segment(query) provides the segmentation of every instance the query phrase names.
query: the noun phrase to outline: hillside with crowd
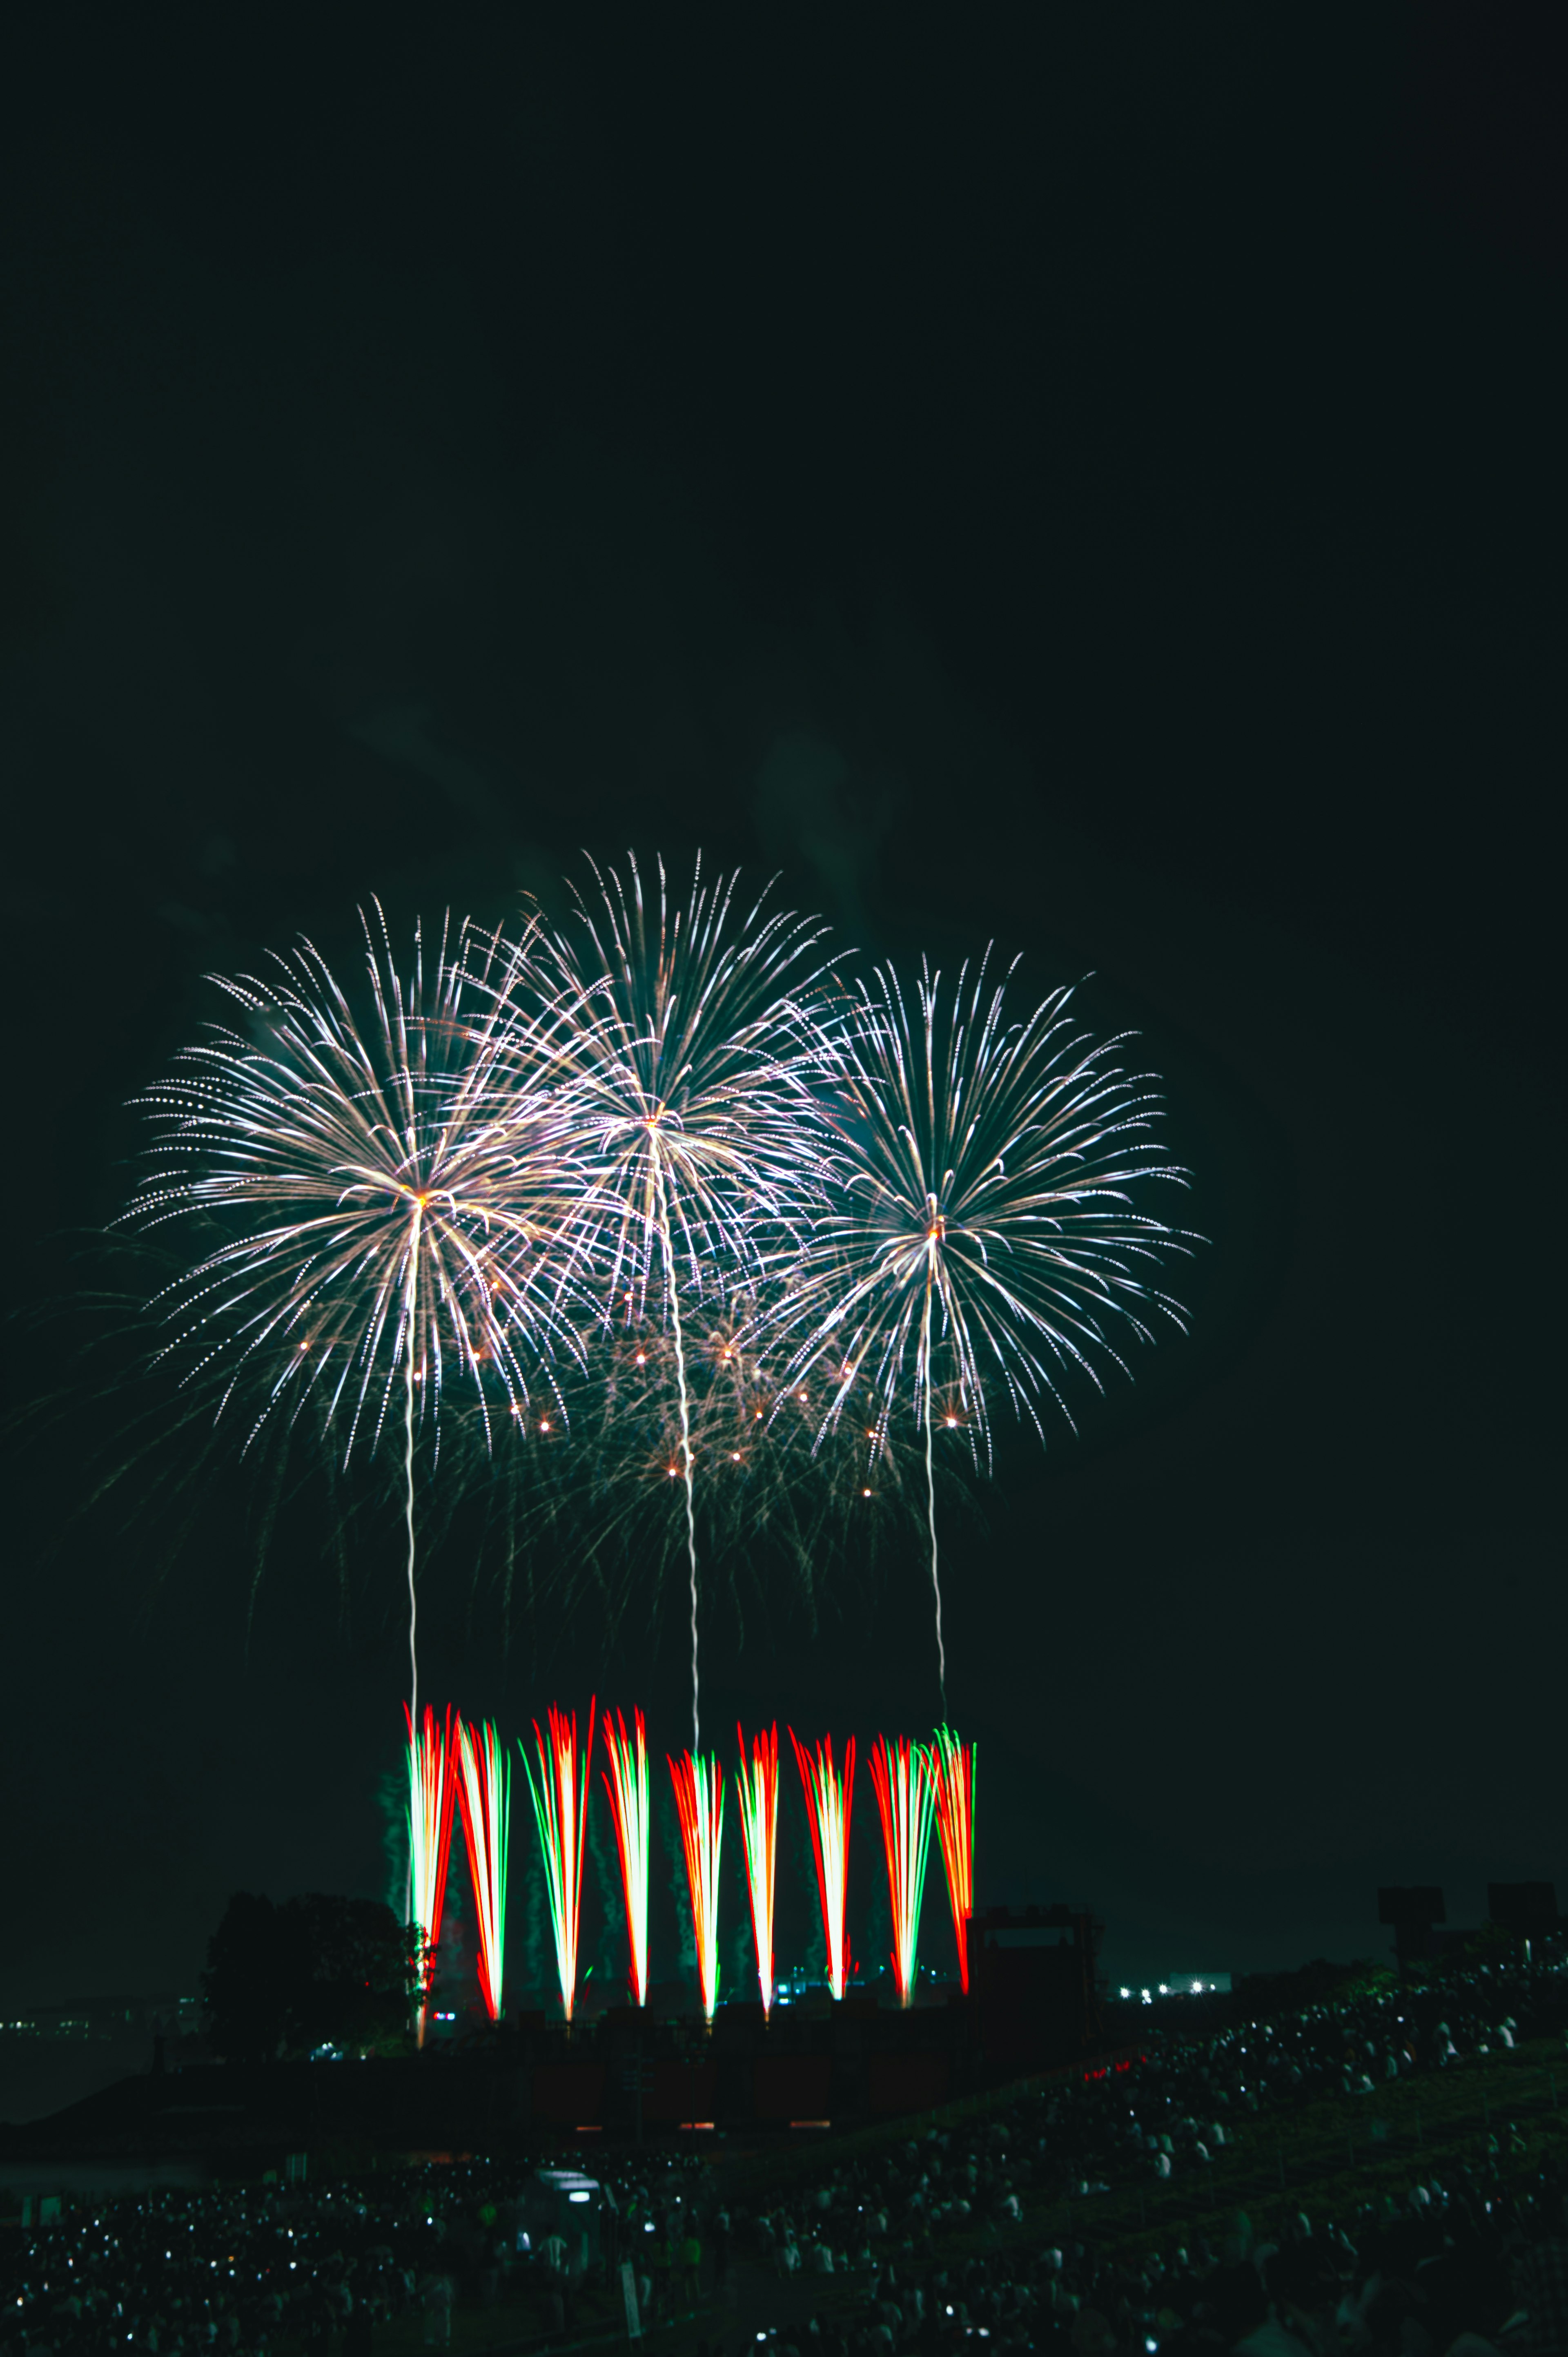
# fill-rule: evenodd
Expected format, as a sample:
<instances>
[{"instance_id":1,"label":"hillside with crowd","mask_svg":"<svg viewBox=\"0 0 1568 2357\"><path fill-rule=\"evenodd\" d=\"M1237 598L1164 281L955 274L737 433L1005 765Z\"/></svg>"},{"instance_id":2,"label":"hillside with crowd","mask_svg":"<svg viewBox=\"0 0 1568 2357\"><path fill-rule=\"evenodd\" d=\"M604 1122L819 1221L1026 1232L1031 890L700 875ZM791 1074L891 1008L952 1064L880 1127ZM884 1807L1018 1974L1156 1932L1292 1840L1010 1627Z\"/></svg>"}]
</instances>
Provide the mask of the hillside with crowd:
<instances>
[{"instance_id":1,"label":"hillside with crowd","mask_svg":"<svg viewBox=\"0 0 1568 2357\"><path fill-rule=\"evenodd\" d=\"M0 2357L193 2357L196 2352L316 2352L567 2346L626 2330L628 2285L640 2330L660 2348L732 2352L765 2342L811 2357L954 2349L975 2341L1075 2357L1509 2357L1568 2352L1568 2244L1562 2214L1568 2156L1554 2067L1568 2015L1568 1965L1537 1947L1461 1962L1418 1983L1380 1973L1334 1980L1318 1996L1184 2029L1168 2009L1132 2049L915 2123L812 2145L621 2147L572 2156L596 2180L594 2204L541 2229L537 2156L512 2155L302 2184L253 2184L71 2205L46 2226L9 2222L4 2249Z\"/></svg>"}]
</instances>

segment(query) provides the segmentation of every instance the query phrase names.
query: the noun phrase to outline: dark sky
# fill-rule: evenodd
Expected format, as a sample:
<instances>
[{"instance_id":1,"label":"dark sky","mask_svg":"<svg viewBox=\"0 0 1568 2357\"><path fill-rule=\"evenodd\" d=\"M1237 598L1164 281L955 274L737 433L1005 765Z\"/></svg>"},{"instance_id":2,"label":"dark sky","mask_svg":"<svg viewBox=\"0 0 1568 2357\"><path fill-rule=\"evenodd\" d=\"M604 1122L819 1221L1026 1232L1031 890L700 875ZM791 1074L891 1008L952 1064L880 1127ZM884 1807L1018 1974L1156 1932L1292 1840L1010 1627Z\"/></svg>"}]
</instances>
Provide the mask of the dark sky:
<instances>
[{"instance_id":1,"label":"dark sky","mask_svg":"<svg viewBox=\"0 0 1568 2357\"><path fill-rule=\"evenodd\" d=\"M200 980L306 930L336 951L371 890L399 922L449 904L496 918L590 849L660 848L774 866L869 952L953 957L995 935L1044 986L1081 976L1093 1019L1143 1031L1208 1244L1184 1282L1194 1326L1046 1453L1020 1448L949 1548L951 1705L982 1744L982 1897L1091 1900L1117 1972L1275 1964L1375 1948L1375 1884L1430 1878L1473 1921L1490 1878L1568 1877L1563 1825L1557 1214L1560 883L1547 823L1563 780L1567 260L1559 69L1502 8L643 11L510 9L95 10L11 9L0 55L0 706L11 1146L4 1160L16 1411L7 1464L4 2003L189 1986L229 1890L384 1888L378 1780L396 1763L402 1646L394 1519L361 1516L341 1587L313 1492L280 1523L250 1626L252 1492L216 1473L177 1551L169 1518L82 1509L133 1390L103 1402L84 1323L28 1315L95 1278L86 1238L124 1202L137 1134L124 1103L214 1006ZM911 1549L810 1629L784 1591L707 1631L713 1727L774 1712L805 1728L925 1725L933 1707L923 1566ZM679 1622L658 1650L542 1606L501 1651L495 1603L459 1533L427 1572L428 1684L518 1730L548 1698L644 1697L666 1742L682 1730Z\"/></svg>"}]
</instances>

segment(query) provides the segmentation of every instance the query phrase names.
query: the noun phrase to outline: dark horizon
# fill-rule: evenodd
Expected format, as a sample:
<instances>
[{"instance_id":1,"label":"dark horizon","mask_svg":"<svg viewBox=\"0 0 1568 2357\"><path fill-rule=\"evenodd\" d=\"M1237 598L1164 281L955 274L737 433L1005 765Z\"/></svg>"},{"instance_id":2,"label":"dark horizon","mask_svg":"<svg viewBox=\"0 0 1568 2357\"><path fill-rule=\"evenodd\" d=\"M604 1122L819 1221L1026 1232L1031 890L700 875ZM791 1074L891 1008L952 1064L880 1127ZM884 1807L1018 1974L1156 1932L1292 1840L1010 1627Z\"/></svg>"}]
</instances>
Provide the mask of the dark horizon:
<instances>
[{"instance_id":1,"label":"dark horizon","mask_svg":"<svg viewBox=\"0 0 1568 2357\"><path fill-rule=\"evenodd\" d=\"M129 1397L98 1399L81 1314L44 1315L105 1267L92 1242L126 1203L141 1133L129 1103L217 1005L205 983L307 932L336 950L373 893L398 931L449 907L496 921L594 854L660 850L770 874L871 959L1021 952L1030 987L1075 983L1094 1028L1138 1032L1205 1244L1177 1283L1192 1320L1039 1447L1009 1439L995 1480L945 1539L952 1717L981 1743L981 1901L1087 1900L1105 1921L1112 1980L1384 1953L1377 1887L1440 1883L1452 1922L1480 1921L1487 1881L1568 1878L1556 1711L1564 1630L1552 1516L1556 1259L1533 1200L1555 1168L1555 869L1543 837L1562 771L1565 205L1552 103L1562 34L1469 6L1285 23L1225 5L967 27L687 32L591 10L564 26L349 11L314 30L66 6L15 11L0 38L4 209L0 376L0 735L6 768L12 1089L8 1648L12 1767L0 2006L189 1986L230 1892L383 1891L381 1779L397 1766L403 1659L396 1510L362 1512L340 1573L320 1482L285 1509L252 1595L254 1491L230 1467L191 1493L189 1529L85 1501ZM914 1548L836 1589L816 1631L779 1580L704 1621L705 1724L730 1756L734 1721L923 1733L937 1708L924 1565ZM685 1739L679 1613L604 1633L544 1599L510 1636L460 1517L424 1589L428 1694L521 1733L548 1701L644 1703L656 1751ZM945 1901L933 1867L924 1943L945 1956Z\"/></svg>"}]
</instances>

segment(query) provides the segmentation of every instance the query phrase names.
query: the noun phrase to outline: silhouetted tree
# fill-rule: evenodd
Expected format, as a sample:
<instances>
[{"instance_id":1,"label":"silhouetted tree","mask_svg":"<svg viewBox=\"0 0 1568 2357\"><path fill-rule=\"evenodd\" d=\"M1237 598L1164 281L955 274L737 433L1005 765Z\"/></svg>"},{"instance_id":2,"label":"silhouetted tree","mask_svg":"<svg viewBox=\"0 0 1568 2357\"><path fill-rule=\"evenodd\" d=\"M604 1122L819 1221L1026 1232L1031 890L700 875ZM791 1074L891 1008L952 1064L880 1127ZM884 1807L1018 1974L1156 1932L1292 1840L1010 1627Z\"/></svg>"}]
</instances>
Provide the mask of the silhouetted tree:
<instances>
[{"instance_id":1,"label":"silhouetted tree","mask_svg":"<svg viewBox=\"0 0 1568 2357\"><path fill-rule=\"evenodd\" d=\"M202 1986L214 2046L227 2060L255 2061L309 2051L325 2042L360 2051L398 2046L406 2037L417 1983L409 1936L382 1902L312 1893L276 1904L264 1897L243 1892L233 1895L210 1942Z\"/></svg>"}]
</instances>

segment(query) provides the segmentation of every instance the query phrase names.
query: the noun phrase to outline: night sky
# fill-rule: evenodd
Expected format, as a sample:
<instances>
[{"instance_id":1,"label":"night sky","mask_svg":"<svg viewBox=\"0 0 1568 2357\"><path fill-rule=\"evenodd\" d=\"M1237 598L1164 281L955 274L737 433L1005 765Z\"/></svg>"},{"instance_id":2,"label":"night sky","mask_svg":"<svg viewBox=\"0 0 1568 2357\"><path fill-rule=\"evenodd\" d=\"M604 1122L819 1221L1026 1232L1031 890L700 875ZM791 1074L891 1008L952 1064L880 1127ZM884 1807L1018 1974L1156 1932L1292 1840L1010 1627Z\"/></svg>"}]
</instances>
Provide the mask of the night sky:
<instances>
[{"instance_id":1,"label":"night sky","mask_svg":"<svg viewBox=\"0 0 1568 2357\"><path fill-rule=\"evenodd\" d=\"M0 628L10 1275L2 2004L189 1987L230 1890L386 1889L381 1781L396 1765L404 1651L396 1514L362 1508L339 1564L319 1488L282 1515L253 1595L254 1491L216 1469L171 1513L88 1504L136 1384L73 1297L103 1281L93 1241L131 1189L139 1129L125 1103L218 1006L203 980L304 931L348 953L357 902L503 918L527 889L554 899L582 847L744 861L878 956L1020 950L1038 987L1075 979L1095 1024L1142 1032L1207 1243L1178 1281L1193 1319L1047 1448L1015 1445L947 1549L951 1709L981 1743L981 1900L1089 1900L1119 1975L1379 1953L1378 1882L1443 1882L1452 1921L1477 1920L1487 1878L1567 1878L1558 1378L1560 869L1548 828L1563 777L1567 246L1558 67L1501 8L835 10L91 10L13 8L0 35ZM712 1611L703 1636L713 1736L766 1714L810 1731L929 1726L935 1706L924 1566L915 1546L844 1583L814 1630L781 1584ZM548 1700L644 1699L656 1742L683 1739L681 1612L604 1631L542 1586L510 1633L459 1523L425 1573L426 1686L519 1730Z\"/></svg>"}]
</instances>

